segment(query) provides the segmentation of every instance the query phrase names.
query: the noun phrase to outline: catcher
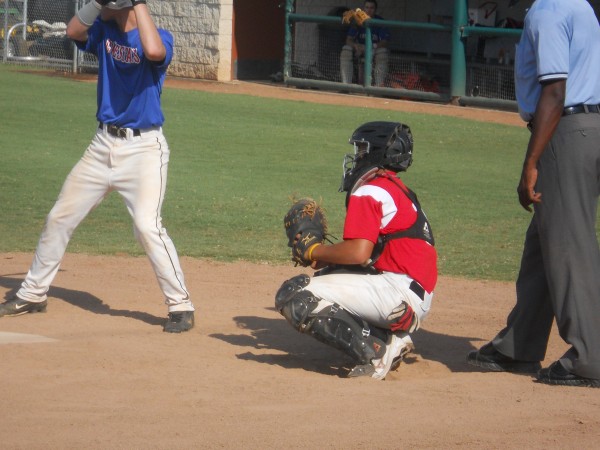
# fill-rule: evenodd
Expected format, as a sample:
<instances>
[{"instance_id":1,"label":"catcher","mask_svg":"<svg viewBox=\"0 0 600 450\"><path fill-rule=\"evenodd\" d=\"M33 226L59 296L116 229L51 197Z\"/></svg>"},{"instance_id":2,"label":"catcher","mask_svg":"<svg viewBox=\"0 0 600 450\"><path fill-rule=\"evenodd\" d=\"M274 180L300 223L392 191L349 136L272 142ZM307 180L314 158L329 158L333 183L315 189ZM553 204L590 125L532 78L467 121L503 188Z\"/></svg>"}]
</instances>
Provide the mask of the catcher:
<instances>
[{"instance_id":1,"label":"catcher","mask_svg":"<svg viewBox=\"0 0 600 450\"><path fill-rule=\"evenodd\" d=\"M323 210L313 200L303 199L293 205L283 220L293 259L296 263L318 270L312 278L303 273L284 282L276 294L275 307L294 328L346 353L357 363L349 373L349 377L368 376L381 380L398 367L403 357L414 348L410 334L418 329L430 310L434 288L437 280L437 258L431 227L414 193L398 178L397 173L408 170L413 158L413 139L409 126L394 122L369 122L356 129L349 141L354 147L354 154L345 155L343 177L340 191L346 191L346 214L342 243L327 244L327 226Z\"/></svg>"}]
</instances>

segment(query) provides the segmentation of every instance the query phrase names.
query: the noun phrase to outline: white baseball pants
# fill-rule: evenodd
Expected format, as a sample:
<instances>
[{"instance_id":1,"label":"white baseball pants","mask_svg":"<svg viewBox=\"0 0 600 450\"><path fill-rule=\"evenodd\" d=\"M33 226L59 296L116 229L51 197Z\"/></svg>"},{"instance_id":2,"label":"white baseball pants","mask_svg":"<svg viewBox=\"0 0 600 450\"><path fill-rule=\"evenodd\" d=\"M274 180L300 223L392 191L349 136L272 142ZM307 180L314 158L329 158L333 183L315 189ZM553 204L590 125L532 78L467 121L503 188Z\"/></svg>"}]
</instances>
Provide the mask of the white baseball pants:
<instances>
[{"instance_id":1,"label":"white baseball pants","mask_svg":"<svg viewBox=\"0 0 600 450\"><path fill-rule=\"evenodd\" d=\"M312 312L315 313L327 306L336 303L349 312L363 319L370 324L383 328L389 328L389 315L404 301L410 305L419 319L419 323L423 322L430 310L433 294L425 292L423 300L409 288L413 279L406 275L386 272L378 275L356 274L334 274L312 277L309 285L305 288L321 299L317 308Z\"/></svg>"},{"instance_id":2,"label":"white baseball pants","mask_svg":"<svg viewBox=\"0 0 600 450\"><path fill-rule=\"evenodd\" d=\"M193 311L194 307L190 300L175 247L162 224L161 210L166 188L169 153L169 148L160 127L144 130L136 137L131 130L127 130L126 137L116 137L108 133L105 126L98 129L90 145L65 180L57 201L47 217L30 269L17 295L21 299L36 302L44 301L51 283L56 275L72 234L81 221L112 191L117 191L124 199L127 209L133 220L134 233L148 256L170 312L181 311Z\"/></svg>"}]
</instances>

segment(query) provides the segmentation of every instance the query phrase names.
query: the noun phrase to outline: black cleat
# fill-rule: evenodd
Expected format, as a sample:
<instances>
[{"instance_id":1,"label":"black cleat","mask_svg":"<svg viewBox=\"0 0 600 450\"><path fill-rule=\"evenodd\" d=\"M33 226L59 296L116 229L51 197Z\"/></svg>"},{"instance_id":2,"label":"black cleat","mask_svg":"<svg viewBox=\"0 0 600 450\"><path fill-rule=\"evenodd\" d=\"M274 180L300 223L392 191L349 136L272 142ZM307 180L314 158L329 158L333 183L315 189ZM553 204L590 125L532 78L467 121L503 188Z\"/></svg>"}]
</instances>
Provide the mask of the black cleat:
<instances>
[{"instance_id":1,"label":"black cleat","mask_svg":"<svg viewBox=\"0 0 600 450\"><path fill-rule=\"evenodd\" d=\"M193 328L194 324L194 311L182 311L178 312L169 312L167 321L164 326L163 331L171 333L179 333L187 331Z\"/></svg>"},{"instance_id":2,"label":"black cleat","mask_svg":"<svg viewBox=\"0 0 600 450\"><path fill-rule=\"evenodd\" d=\"M498 372L527 373L536 374L541 368L541 364L537 361L522 361L513 359L497 351L490 342L478 350L470 352L467 357L467 362L471 365Z\"/></svg>"},{"instance_id":3,"label":"black cleat","mask_svg":"<svg viewBox=\"0 0 600 450\"><path fill-rule=\"evenodd\" d=\"M4 303L0 304L0 317L5 316L17 316L28 313L46 312L47 300L40 302L32 302L20 299L19 297L15 296Z\"/></svg>"},{"instance_id":4,"label":"black cleat","mask_svg":"<svg viewBox=\"0 0 600 450\"><path fill-rule=\"evenodd\" d=\"M600 388L600 379L592 379L579 376L570 372L558 361L556 361L547 368L540 370L537 375L537 382L553 385L574 386Z\"/></svg>"}]
</instances>

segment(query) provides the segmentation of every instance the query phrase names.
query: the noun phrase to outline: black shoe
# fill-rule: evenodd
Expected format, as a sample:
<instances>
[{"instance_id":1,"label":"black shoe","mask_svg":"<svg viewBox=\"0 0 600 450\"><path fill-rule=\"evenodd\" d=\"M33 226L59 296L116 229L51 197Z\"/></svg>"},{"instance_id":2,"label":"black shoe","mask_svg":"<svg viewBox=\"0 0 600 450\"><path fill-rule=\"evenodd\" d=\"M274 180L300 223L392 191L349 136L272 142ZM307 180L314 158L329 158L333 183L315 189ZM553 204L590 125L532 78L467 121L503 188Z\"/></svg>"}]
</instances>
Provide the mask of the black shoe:
<instances>
[{"instance_id":1,"label":"black shoe","mask_svg":"<svg viewBox=\"0 0 600 450\"><path fill-rule=\"evenodd\" d=\"M8 300L4 303L0 304L0 317L5 316L16 316L28 313L46 312L47 300L40 302L31 302L23 300L16 296Z\"/></svg>"},{"instance_id":2,"label":"black shoe","mask_svg":"<svg viewBox=\"0 0 600 450\"><path fill-rule=\"evenodd\" d=\"M182 311L180 312L173 312L169 313L167 321L164 326L163 331L171 333L179 333L187 331L193 328L194 324L194 311Z\"/></svg>"},{"instance_id":3,"label":"black shoe","mask_svg":"<svg viewBox=\"0 0 600 450\"><path fill-rule=\"evenodd\" d=\"M501 372L524 373L529 373L536 374L541 368L540 362L521 361L513 359L504 355L496 350L490 342L478 350L470 352L467 357L467 361L469 364L493 371Z\"/></svg>"},{"instance_id":4,"label":"black shoe","mask_svg":"<svg viewBox=\"0 0 600 450\"><path fill-rule=\"evenodd\" d=\"M569 372L559 361L556 361L547 368L540 370L537 375L537 381L543 383L552 385L575 386L600 388L600 379L595 379L585 378Z\"/></svg>"}]
</instances>

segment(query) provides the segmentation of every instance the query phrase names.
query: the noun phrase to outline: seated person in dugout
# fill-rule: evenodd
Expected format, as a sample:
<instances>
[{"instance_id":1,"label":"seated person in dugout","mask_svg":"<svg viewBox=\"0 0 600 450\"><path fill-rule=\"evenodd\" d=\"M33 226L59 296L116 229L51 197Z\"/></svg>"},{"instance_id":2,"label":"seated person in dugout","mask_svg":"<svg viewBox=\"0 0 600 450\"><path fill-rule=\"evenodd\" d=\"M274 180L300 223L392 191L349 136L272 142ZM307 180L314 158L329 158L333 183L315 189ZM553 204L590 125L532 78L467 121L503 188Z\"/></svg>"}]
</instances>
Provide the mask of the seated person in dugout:
<instances>
[{"instance_id":1,"label":"seated person in dugout","mask_svg":"<svg viewBox=\"0 0 600 450\"><path fill-rule=\"evenodd\" d=\"M398 172L406 171L413 161L413 139L409 126L394 122L371 122L364 124L354 131L349 141L354 147L354 153L345 155L343 177L340 191L346 192L346 214L342 242L331 244L319 243L307 250L303 258L317 271L312 278L305 274L298 275L284 282L276 294L275 307L295 329L346 353L357 365L349 372L348 377L368 376L382 381L389 372L397 369L405 355L415 349L410 335L419 328L429 313L437 277L437 255L430 225L415 195L398 177Z\"/></svg>"},{"instance_id":2,"label":"seated person in dugout","mask_svg":"<svg viewBox=\"0 0 600 450\"><path fill-rule=\"evenodd\" d=\"M358 27L354 26L349 28L346 39L346 44L343 46L340 57L340 68L342 83L351 84L353 80L354 66L356 61L358 72L358 84L364 84L364 62L365 52L366 30L364 27ZM389 51L387 47L390 37L389 29L382 27L371 27L371 34L373 47L374 71L374 85L380 87L384 86L388 71ZM374 0L367 0L364 4L363 11L372 18L383 20L383 17L376 14L377 8L377 2Z\"/></svg>"}]
</instances>

